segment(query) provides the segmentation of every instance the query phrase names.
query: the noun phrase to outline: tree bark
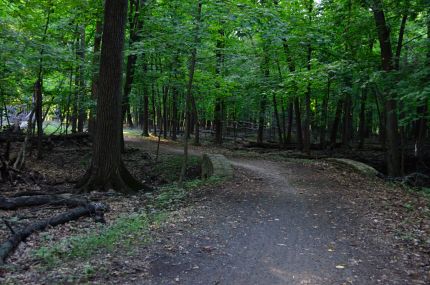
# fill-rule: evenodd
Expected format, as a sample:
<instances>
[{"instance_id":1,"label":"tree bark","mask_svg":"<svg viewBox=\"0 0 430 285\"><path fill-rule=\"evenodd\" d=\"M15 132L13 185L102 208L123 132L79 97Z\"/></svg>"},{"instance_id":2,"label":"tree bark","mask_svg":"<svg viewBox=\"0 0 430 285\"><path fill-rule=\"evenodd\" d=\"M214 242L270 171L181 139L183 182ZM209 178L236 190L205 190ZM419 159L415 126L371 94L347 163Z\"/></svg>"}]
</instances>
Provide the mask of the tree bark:
<instances>
[{"instance_id":1,"label":"tree bark","mask_svg":"<svg viewBox=\"0 0 430 285\"><path fill-rule=\"evenodd\" d=\"M367 87L366 87L362 89L361 99L360 106L359 127L359 149L362 149L364 146L366 134L366 111L367 91Z\"/></svg>"},{"instance_id":2,"label":"tree bark","mask_svg":"<svg viewBox=\"0 0 430 285\"><path fill-rule=\"evenodd\" d=\"M265 118L266 116L267 98L265 93L263 93L262 95L261 93L260 104L259 114L258 127L257 142L258 144L262 144L264 140ZM265 45L264 50L262 69L265 81L267 82L269 78L269 63L270 65L269 59L268 48L265 43Z\"/></svg>"},{"instance_id":3,"label":"tree bark","mask_svg":"<svg viewBox=\"0 0 430 285\"><path fill-rule=\"evenodd\" d=\"M223 144L223 133L222 135L223 129L223 109L222 111L223 101L221 95L217 93L217 97L215 101L214 119L215 133L215 143L219 145ZM221 29L218 31L219 37L217 40L216 47L216 57L217 61L216 66L216 75L220 78L222 75L222 69L224 61L224 51L225 45L224 38L225 34L223 30ZM219 89L221 84L217 83L215 88Z\"/></svg>"},{"instance_id":4,"label":"tree bark","mask_svg":"<svg viewBox=\"0 0 430 285\"><path fill-rule=\"evenodd\" d=\"M330 73L328 74L327 85L327 91L323 99L322 105L321 108L321 117L320 136L320 145L321 149L325 149L326 147L326 133L327 129L328 111L328 105L330 96L331 88L331 82Z\"/></svg>"},{"instance_id":5,"label":"tree bark","mask_svg":"<svg viewBox=\"0 0 430 285\"><path fill-rule=\"evenodd\" d=\"M42 109L42 102L43 98L42 95L42 86L43 86L41 77L36 81L34 89L35 97L35 114L37 129L37 139L38 137L37 144L37 155L38 159L42 159L43 155L42 143L43 131L43 121L42 116L43 118Z\"/></svg>"},{"instance_id":6,"label":"tree bark","mask_svg":"<svg viewBox=\"0 0 430 285\"><path fill-rule=\"evenodd\" d=\"M129 97L131 92L134 79L136 60L137 62L137 54L133 52L127 56L126 71L125 82L124 86L123 97L122 120L126 119L127 124L131 128L135 127L134 126L131 113L130 101ZM141 37L141 32L143 25L143 18L140 14L143 6L146 0L130 0L129 25L130 29L129 44L129 49L132 49L134 44L140 41Z\"/></svg>"},{"instance_id":7,"label":"tree bark","mask_svg":"<svg viewBox=\"0 0 430 285\"><path fill-rule=\"evenodd\" d=\"M179 185L182 186L185 179L186 172L188 163L188 139L190 127L190 122L189 117L191 113L192 102L193 98L192 90L197 60L197 45L199 41L200 26L202 13L202 0L198 0L198 5L196 18L195 24L194 47L192 48L189 67L189 71L187 87L187 91L185 103L185 123L184 150L184 156L180 174L179 181Z\"/></svg>"},{"instance_id":8,"label":"tree bark","mask_svg":"<svg viewBox=\"0 0 430 285\"><path fill-rule=\"evenodd\" d=\"M104 23L100 64L98 96L96 129L97 129L93 145L93 155L90 168L81 180L76 186L79 190L84 192L96 190L107 191L111 189L121 192L127 193L136 191L144 188L142 184L132 177L124 165L121 158L121 139L122 121L121 108L122 66L125 28L127 13L127 0L106 0L105 4Z\"/></svg>"},{"instance_id":9,"label":"tree bark","mask_svg":"<svg viewBox=\"0 0 430 285\"><path fill-rule=\"evenodd\" d=\"M401 176L401 165L400 144L400 140L398 128L397 109L397 103L396 99L392 97L390 93L385 101L386 126L387 146L387 171L390 176ZM391 72L394 68L394 62L389 29L386 23L385 15L382 6L382 0L374 0L372 8L381 49L381 53L382 69L387 73Z\"/></svg>"},{"instance_id":10,"label":"tree bark","mask_svg":"<svg viewBox=\"0 0 430 285\"><path fill-rule=\"evenodd\" d=\"M292 101L291 100L288 104L288 116L287 129L286 140L286 144L290 144L291 142L292 133L293 123L293 119L294 105Z\"/></svg>"},{"instance_id":11,"label":"tree bark","mask_svg":"<svg viewBox=\"0 0 430 285\"><path fill-rule=\"evenodd\" d=\"M85 119L86 114L84 105L86 92L85 79L85 48L86 50L85 43L85 28L83 25L79 30L79 45L77 54L79 62L78 71L78 108L77 129L78 133L82 133L84 129L84 125L86 118Z\"/></svg>"},{"instance_id":12,"label":"tree bark","mask_svg":"<svg viewBox=\"0 0 430 285\"><path fill-rule=\"evenodd\" d=\"M330 139L330 143L332 148L333 148L336 146L337 138L337 134L341 118L342 112L343 100L341 99L340 98L337 104L335 116L332 127Z\"/></svg>"},{"instance_id":13,"label":"tree bark","mask_svg":"<svg viewBox=\"0 0 430 285\"><path fill-rule=\"evenodd\" d=\"M278 138L279 142L279 146L281 147L285 144L283 142L283 138L282 134L283 134L281 125L280 118L278 110L277 101L275 93L272 96L274 112L276 122L277 126Z\"/></svg>"},{"instance_id":14,"label":"tree bark","mask_svg":"<svg viewBox=\"0 0 430 285\"><path fill-rule=\"evenodd\" d=\"M94 42L93 57L92 66L93 70L92 74L91 97L93 101L97 101L97 93L99 76L98 69L99 69L100 53L102 34L103 24L101 20L96 21L96 28ZM88 132L93 135L95 134L95 125L96 115L94 112L94 107L90 107L90 112L88 126Z\"/></svg>"}]
</instances>

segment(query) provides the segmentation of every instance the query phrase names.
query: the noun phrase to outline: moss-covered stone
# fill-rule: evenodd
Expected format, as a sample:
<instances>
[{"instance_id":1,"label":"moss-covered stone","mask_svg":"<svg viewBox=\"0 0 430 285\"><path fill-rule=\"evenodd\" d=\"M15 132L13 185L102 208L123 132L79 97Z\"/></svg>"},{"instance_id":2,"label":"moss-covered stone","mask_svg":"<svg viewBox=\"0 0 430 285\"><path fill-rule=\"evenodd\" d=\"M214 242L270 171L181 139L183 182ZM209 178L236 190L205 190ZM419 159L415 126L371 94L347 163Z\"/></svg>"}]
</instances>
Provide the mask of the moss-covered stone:
<instances>
[{"instance_id":1,"label":"moss-covered stone","mask_svg":"<svg viewBox=\"0 0 430 285\"><path fill-rule=\"evenodd\" d=\"M202 161L202 179L206 179L213 176L217 177L226 178L233 178L233 169L231 164L227 158L223 155L219 154L204 154Z\"/></svg>"}]
</instances>

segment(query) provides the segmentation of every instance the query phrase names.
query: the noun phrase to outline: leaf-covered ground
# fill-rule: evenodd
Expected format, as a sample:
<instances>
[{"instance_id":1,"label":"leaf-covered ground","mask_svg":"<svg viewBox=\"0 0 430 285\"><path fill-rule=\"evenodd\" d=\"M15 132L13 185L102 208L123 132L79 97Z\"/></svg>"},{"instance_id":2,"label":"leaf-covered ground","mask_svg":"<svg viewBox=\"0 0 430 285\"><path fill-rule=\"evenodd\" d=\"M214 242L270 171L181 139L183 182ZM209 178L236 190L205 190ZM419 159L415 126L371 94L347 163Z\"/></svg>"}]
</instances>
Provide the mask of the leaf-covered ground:
<instances>
[{"instance_id":1,"label":"leaf-covered ground","mask_svg":"<svg viewBox=\"0 0 430 285\"><path fill-rule=\"evenodd\" d=\"M135 139L128 145L133 149L126 154L125 160L136 176L151 183L164 186L152 195L123 196L112 193L92 193L89 198L106 202L112 209L106 214L108 225L99 225L87 218L48 230L33 236L19 248L0 272L0 284L71 284L75 283L140 284L428 284L430 280L430 222L429 201L420 194L377 179L370 179L321 161L289 159L271 154L242 154L232 160L235 166L235 179L227 182L212 181L205 184L197 180L188 182L188 189L181 190L170 183L177 165L175 160L180 149L177 145L163 144L161 148L162 155L157 166L151 165L154 155L154 144ZM53 156L50 168L48 162L37 170L52 177L74 177L85 169L85 161L74 159L70 163L66 156L62 170L54 165L60 159ZM62 208L44 207L1 213L18 226L31 220L63 211ZM0 235L2 240L10 233L2 224ZM198 171L191 168L189 173L190 179L195 178ZM199 154L203 149L193 148L193 154Z\"/></svg>"}]
</instances>

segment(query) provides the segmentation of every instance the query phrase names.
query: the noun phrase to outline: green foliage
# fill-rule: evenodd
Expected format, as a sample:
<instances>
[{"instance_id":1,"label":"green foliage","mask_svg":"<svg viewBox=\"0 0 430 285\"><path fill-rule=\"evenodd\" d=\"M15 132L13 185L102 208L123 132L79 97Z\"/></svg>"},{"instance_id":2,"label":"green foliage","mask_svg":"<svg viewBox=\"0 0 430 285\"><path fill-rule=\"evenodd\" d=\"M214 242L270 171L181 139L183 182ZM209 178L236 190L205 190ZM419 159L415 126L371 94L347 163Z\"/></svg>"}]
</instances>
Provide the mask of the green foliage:
<instances>
[{"instance_id":1,"label":"green foliage","mask_svg":"<svg viewBox=\"0 0 430 285\"><path fill-rule=\"evenodd\" d=\"M110 252L119 247L126 247L131 245L136 242L145 243L149 241L150 237L146 234L151 224L158 224L162 222L167 218L167 213L160 212L152 215L144 214L137 214L121 217L114 221L112 225L106 226L102 225L97 229L85 235L69 237L64 239L60 242L51 246L42 247L35 252L35 256L39 258L48 265L53 265L60 260L64 260L77 258L81 258L85 259L92 255L102 251L106 251Z\"/></svg>"},{"instance_id":2,"label":"green foliage","mask_svg":"<svg viewBox=\"0 0 430 285\"><path fill-rule=\"evenodd\" d=\"M188 181L184 183L183 187L179 187L177 183L175 183L165 186L161 187L158 194L154 199L154 204L155 208L160 209L164 209L174 207L179 203L183 202L188 195L193 191L197 191L204 186L215 186L219 184L225 180L218 177L210 177L209 179L205 180L196 179Z\"/></svg>"}]
</instances>

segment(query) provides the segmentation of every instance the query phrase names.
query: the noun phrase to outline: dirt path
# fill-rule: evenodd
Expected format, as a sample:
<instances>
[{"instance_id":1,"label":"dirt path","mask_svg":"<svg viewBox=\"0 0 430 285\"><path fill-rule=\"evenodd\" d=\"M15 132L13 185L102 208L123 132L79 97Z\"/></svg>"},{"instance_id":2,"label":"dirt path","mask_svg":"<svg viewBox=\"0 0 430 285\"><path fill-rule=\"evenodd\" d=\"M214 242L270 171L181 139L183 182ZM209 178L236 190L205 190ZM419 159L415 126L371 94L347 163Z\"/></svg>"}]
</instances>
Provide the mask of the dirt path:
<instances>
[{"instance_id":1,"label":"dirt path","mask_svg":"<svg viewBox=\"0 0 430 285\"><path fill-rule=\"evenodd\" d=\"M341 197L342 186L320 173L324 170L294 162L282 163L263 160L235 159L231 161L235 168L236 178L222 189L214 189L215 193L208 199L200 202L192 209L185 212L181 221L173 224L169 232L165 233L169 238L160 242L167 249L152 257L149 270L150 284L355 284L427 284L422 275L407 274L407 264L403 263L401 254L390 247L389 241L368 229L360 215L366 216L365 207L357 210L356 203L347 197ZM177 147L163 146L161 151L178 152ZM199 150L194 150L193 154L198 154Z\"/></svg>"}]
</instances>

